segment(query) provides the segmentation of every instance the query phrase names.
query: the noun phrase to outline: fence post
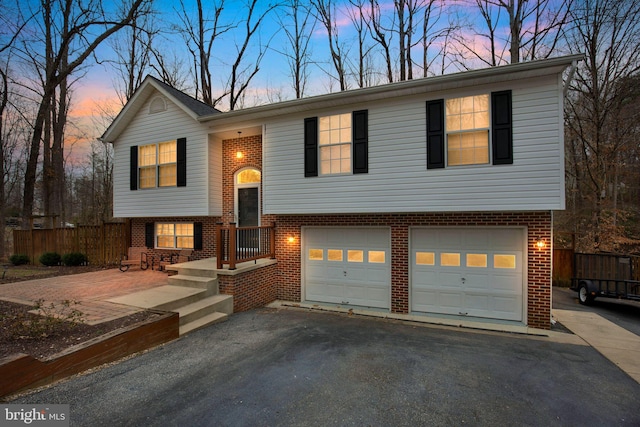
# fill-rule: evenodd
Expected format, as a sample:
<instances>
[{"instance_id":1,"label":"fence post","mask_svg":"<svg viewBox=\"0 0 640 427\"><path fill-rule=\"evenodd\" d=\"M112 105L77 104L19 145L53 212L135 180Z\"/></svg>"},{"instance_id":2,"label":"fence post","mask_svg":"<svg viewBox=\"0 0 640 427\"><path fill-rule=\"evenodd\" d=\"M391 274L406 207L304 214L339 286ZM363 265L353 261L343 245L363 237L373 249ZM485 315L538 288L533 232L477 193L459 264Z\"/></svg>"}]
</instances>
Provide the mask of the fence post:
<instances>
[{"instance_id":1,"label":"fence post","mask_svg":"<svg viewBox=\"0 0 640 427\"><path fill-rule=\"evenodd\" d=\"M216 264L217 269L222 269L223 265L223 257L224 251L223 249L222 222L217 222L215 226L215 231L216 253Z\"/></svg>"},{"instance_id":2,"label":"fence post","mask_svg":"<svg viewBox=\"0 0 640 427\"><path fill-rule=\"evenodd\" d=\"M236 223L231 221L229 229L229 270L236 270L236 258L237 254L236 252L237 246L236 242L237 240L237 236Z\"/></svg>"},{"instance_id":3,"label":"fence post","mask_svg":"<svg viewBox=\"0 0 640 427\"><path fill-rule=\"evenodd\" d=\"M275 240L276 232L275 234L275 229L276 223L274 222L273 221L270 230L270 251L271 259L275 259L276 258L275 253L276 244Z\"/></svg>"}]
</instances>

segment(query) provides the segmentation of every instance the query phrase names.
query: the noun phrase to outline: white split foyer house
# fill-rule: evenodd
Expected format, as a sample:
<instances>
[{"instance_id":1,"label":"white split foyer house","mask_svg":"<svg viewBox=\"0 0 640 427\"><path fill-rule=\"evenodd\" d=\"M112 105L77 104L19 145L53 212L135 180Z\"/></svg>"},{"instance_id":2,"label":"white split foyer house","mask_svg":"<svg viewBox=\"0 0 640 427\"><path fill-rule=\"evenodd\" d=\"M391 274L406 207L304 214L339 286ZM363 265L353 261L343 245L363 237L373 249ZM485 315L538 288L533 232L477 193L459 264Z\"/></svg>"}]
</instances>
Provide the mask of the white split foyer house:
<instances>
[{"instance_id":1,"label":"white split foyer house","mask_svg":"<svg viewBox=\"0 0 640 427\"><path fill-rule=\"evenodd\" d=\"M552 211L565 209L563 118L564 72L583 58L579 54L327 94L222 113L149 76L100 139L113 144L115 155L114 216L131 220L131 246L144 246L156 257L183 249L193 249L192 258L200 260L229 255L229 228L260 230L254 241L238 233L235 250L246 258L268 245L275 250L266 262L239 262L237 270L220 281L220 292L234 295L234 311L251 309L276 301L358 309L395 316L421 317L453 324L469 321L509 327L549 329L551 324ZM225 258L222 270L230 268Z\"/></svg>"}]
</instances>

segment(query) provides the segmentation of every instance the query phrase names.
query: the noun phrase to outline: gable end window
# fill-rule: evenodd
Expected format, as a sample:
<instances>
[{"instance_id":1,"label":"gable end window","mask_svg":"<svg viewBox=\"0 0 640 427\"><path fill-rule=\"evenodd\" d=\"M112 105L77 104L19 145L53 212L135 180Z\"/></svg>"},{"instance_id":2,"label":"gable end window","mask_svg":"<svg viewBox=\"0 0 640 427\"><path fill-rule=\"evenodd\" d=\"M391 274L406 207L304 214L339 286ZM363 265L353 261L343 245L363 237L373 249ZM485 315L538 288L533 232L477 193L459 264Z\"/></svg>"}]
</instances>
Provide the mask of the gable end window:
<instances>
[{"instance_id":1,"label":"gable end window","mask_svg":"<svg viewBox=\"0 0 640 427\"><path fill-rule=\"evenodd\" d=\"M309 118L305 119L304 128L305 177L311 177L321 175L330 175L368 173L368 114L366 109L351 113Z\"/></svg>"},{"instance_id":2,"label":"gable end window","mask_svg":"<svg viewBox=\"0 0 640 427\"><path fill-rule=\"evenodd\" d=\"M176 140L131 147L130 164L130 190L155 188L160 187L181 187L186 186L186 138L181 138Z\"/></svg>"},{"instance_id":3,"label":"gable end window","mask_svg":"<svg viewBox=\"0 0 640 427\"><path fill-rule=\"evenodd\" d=\"M428 101L426 105L427 111L427 168L429 169L468 165L485 165L491 162L495 165L513 163L513 152L511 106L511 91L494 92L494 93L440 100Z\"/></svg>"}]
</instances>

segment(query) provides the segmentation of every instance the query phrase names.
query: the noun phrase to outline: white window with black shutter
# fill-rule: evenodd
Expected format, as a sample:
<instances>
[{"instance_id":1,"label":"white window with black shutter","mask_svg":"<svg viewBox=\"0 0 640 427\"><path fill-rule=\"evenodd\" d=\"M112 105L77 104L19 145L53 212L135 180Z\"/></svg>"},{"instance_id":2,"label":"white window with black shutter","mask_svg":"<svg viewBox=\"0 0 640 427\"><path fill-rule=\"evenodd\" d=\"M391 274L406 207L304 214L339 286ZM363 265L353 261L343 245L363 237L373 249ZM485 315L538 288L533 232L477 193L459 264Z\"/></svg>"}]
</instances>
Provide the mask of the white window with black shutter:
<instances>
[{"instance_id":1,"label":"white window with black shutter","mask_svg":"<svg viewBox=\"0 0 640 427\"><path fill-rule=\"evenodd\" d=\"M150 248L167 249L190 249L201 250L203 242L202 233L202 222L155 222L155 223L145 223L145 246Z\"/></svg>"},{"instance_id":2,"label":"white window with black shutter","mask_svg":"<svg viewBox=\"0 0 640 427\"><path fill-rule=\"evenodd\" d=\"M307 118L304 122L305 177L313 177L317 176L368 173L368 113L366 109L349 113L318 117Z\"/></svg>"},{"instance_id":3,"label":"white window with black shutter","mask_svg":"<svg viewBox=\"0 0 640 427\"><path fill-rule=\"evenodd\" d=\"M426 103L427 115L427 169L434 169L454 166L485 165L492 164L497 165L513 163L513 152L511 106L511 90L471 96L429 101Z\"/></svg>"},{"instance_id":4,"label":"white window with black shutter","mask_svg":"<svg viewBox=\"0 0 640 427\"><path fill-rule=\"evenodd\" d=\"M163 142L130 147L130 190L146 189L162 187L182 187L186 186L186 138L178 138L180 139Z\"/></svg>"}]
</instances>

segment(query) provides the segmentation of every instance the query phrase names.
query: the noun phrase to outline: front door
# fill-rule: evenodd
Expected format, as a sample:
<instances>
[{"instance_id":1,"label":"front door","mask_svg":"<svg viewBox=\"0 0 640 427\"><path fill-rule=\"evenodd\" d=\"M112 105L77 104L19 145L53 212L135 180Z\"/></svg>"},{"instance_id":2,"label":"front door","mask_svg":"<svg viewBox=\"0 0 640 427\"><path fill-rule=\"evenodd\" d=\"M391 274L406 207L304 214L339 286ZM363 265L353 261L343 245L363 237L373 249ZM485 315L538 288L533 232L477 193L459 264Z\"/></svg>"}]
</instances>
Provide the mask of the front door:
<instances>
[{"instance_id":1,"label":"front door","mask_svg":"<svg viewBox=\"0 0 640 427\"><path fill-rule=\"evenodd\" d=\"M238 227L255 227L259 225L259 192L257 187L251 188L238 188Z\"/></svg>"},{"instance_id":2,"label":"front door","mask_svg":"<svg viewBox=\"0 0 640 427\"><path fill-rule=\"evenodd\" d=\"M260 225L260 189L261 174L257 169L247 168L236 173L235 178L235 188L236 202L235 206L237 222L237 226L243 228L252 227L248 229L242 229L238 231L237 238L238 250L243 251L243 256L253 256L260 246L260 230L256 228Z\"/></svg>"}]
</instances>

